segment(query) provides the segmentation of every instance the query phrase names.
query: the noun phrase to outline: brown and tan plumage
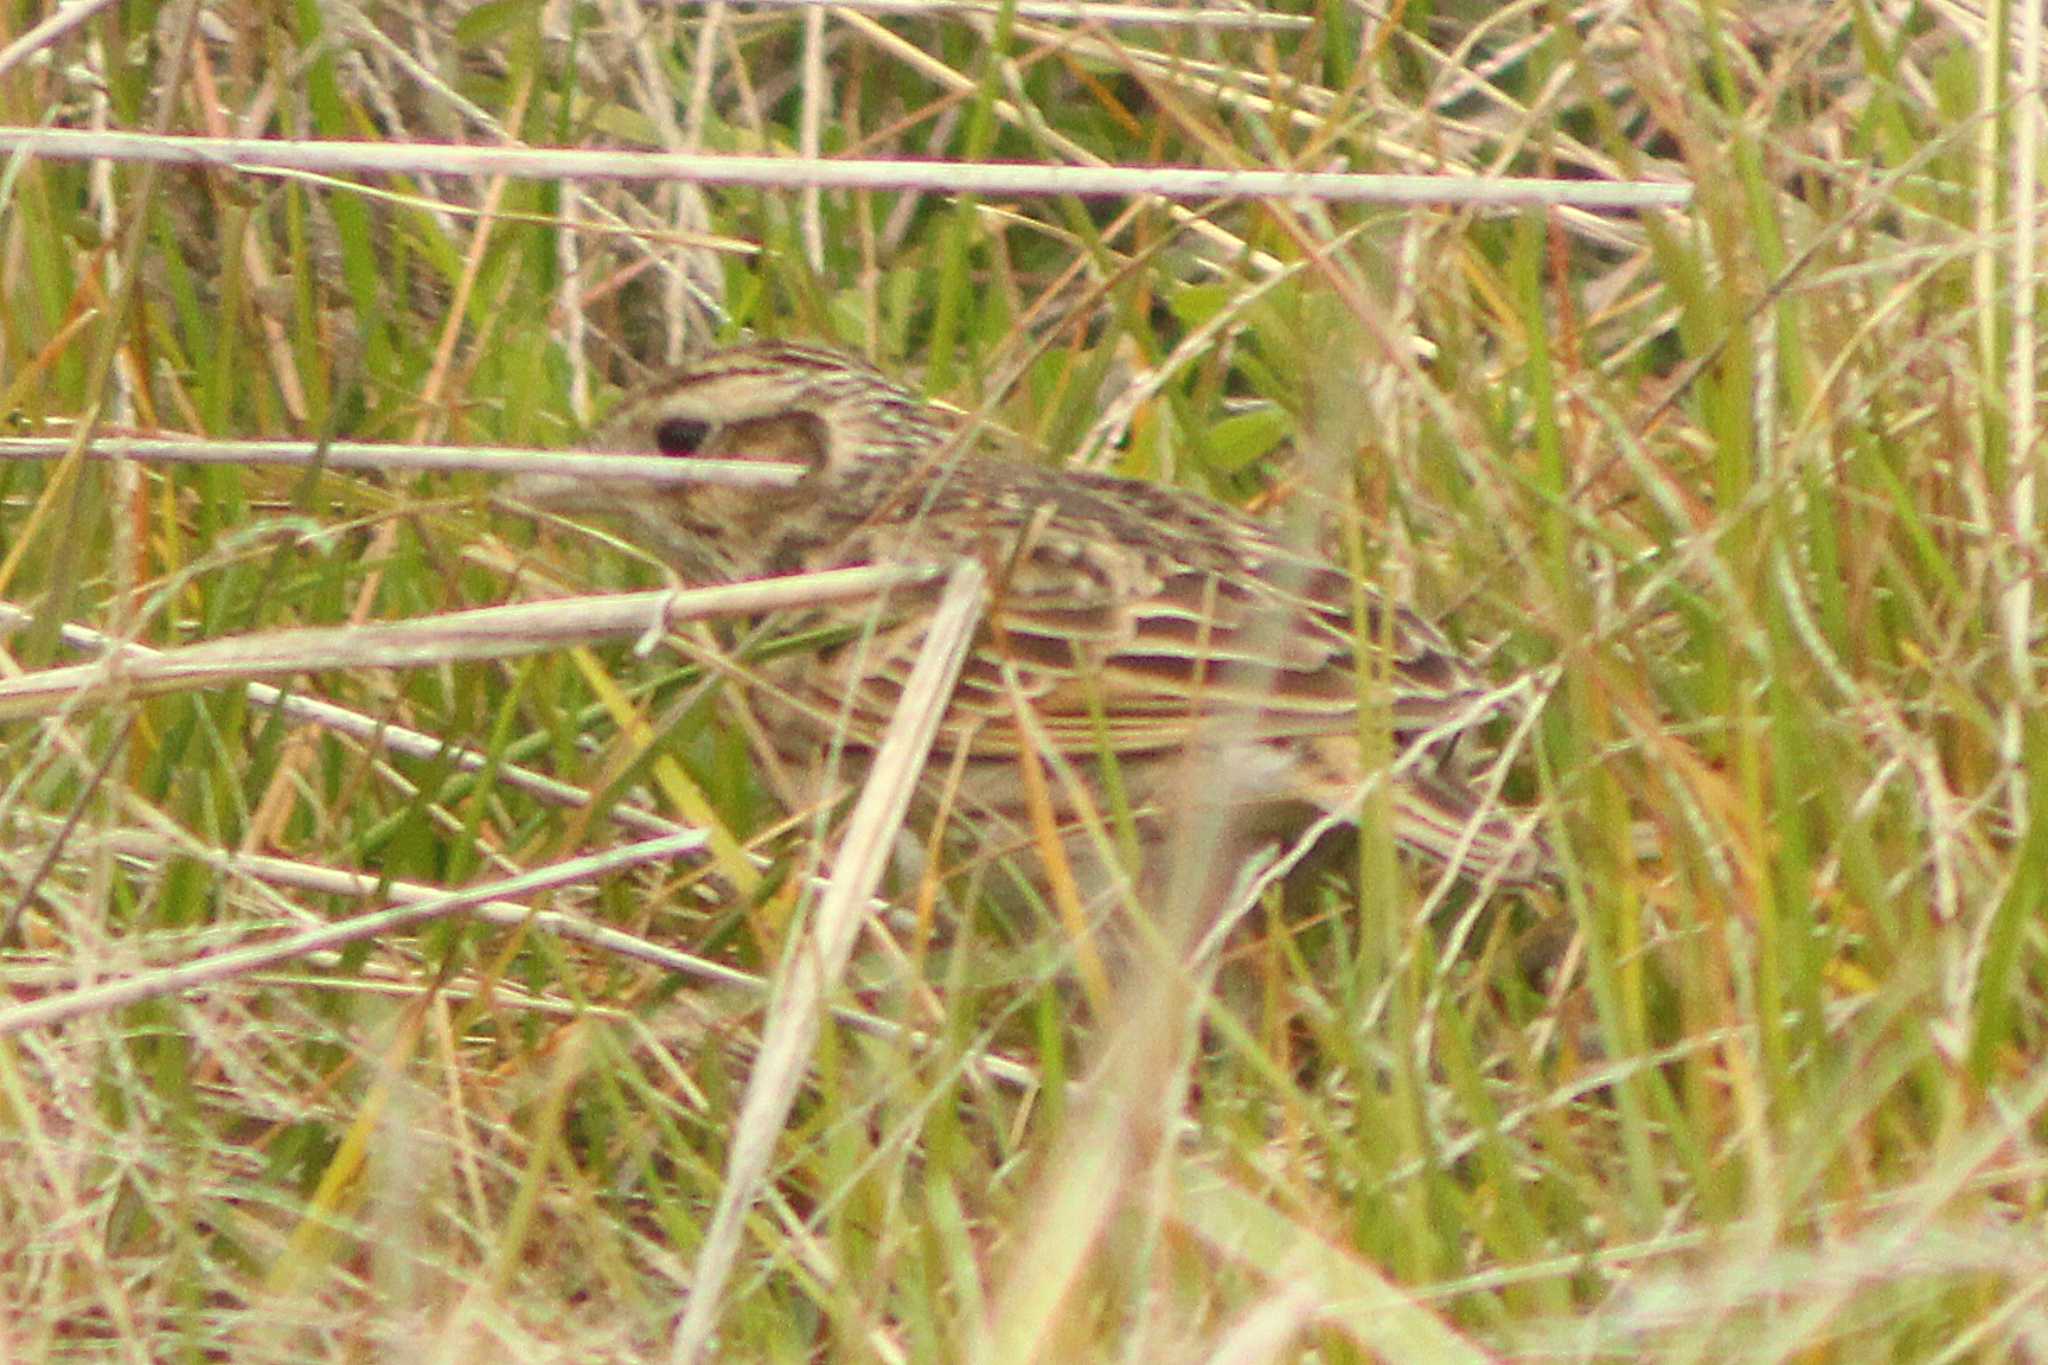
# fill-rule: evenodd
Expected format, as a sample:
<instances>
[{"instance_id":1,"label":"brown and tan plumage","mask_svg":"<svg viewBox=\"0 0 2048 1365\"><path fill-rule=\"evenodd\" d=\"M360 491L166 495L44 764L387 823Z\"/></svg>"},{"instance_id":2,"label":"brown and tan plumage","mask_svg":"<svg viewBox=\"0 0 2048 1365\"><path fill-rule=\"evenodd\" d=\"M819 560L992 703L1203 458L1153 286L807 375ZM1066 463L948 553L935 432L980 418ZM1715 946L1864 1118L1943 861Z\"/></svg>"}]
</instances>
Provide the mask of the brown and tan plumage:
<instances>
[{"instance_id":1,"label":"brown and tan plumage","mask_svg":"<svg viewBox=\"0 0 2048 1365\"><path fill-rule=\"evenodd\" d=\"M981 456L958 448L953 422L860 361L824 348L768 343L710 354L630 400L602 429L600 447L627 453L794 462L810 470L795 487L771 491L703 486L680 491L524 485L529 500L622 514L634 538L694 578L740 578L874 563L978 556L992 576L987 625L943 719L935 764L962 755L968 799L986 809L1015 808L1018 754L1046 743L1089 771L1106 750L1115 756L1133 806L1169 812L1205 761L1227 763L1237 799L1261 825L1281 811L1349 810L1369 774L1359 731L1361 696L1383 699L1397 750L1412 751L1391 785L1396 839L1438 862L1460 850L1462 872L1524 887L1547 879L1551 856L1540 838L1501 810L1487 811L1440 756L1452 738L1487 717L1489 688L1435 628L1320 559L1291 549L1253 518L1195 494L1109 476ZM856 749L886 725L920 643L923 600L899 594L875 629L774 671L770 680L820 725L838 726ZM1029 736L1016 719L1019 694L1035 723Z\"/></svg>"}]
</instances>

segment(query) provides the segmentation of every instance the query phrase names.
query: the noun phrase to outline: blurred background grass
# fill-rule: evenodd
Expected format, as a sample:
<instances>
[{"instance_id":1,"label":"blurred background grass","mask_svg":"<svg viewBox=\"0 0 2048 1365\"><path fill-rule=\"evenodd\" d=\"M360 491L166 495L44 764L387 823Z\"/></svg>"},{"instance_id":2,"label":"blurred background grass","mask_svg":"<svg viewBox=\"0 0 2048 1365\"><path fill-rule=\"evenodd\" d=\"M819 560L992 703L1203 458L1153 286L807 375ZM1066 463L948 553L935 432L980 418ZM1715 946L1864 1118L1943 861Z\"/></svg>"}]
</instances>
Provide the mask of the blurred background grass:
<instances>
[{"instance_id":1,"label":"blurred background grass","mask_svg":"<svg viewBox=\"0 0 2048 1365\"><path fill-rule=\"evenodd\" d=\"M0 168L0 411L17 432L119 431L565 445L612 397L692 347L755 333L835 341L1062 459L1197 488L1317 531L1509 676L1555 666L1521 793L1554 806L1572 875L1556 917L1508 901L1422 918L1405 889L1318 883L1260 924L1190 1064L1186 1124L1123 1171L1129 1208L1061 1237L1079 1127L1066 1091L1094 1030L1047 923L956 886L934 950L865 951L849 1001L934 1041L829 1030L723 1308L731 1358L1370 1359L1448 1352L1647 1358L2016 1358L2040 1347L2041 922L2048 753L2036 702L2038 21L2001 6L1306 4L1194 23L1088 24L965 7L921 16L771 5L110 6L0 73L0 123L215 134L974 160L1671 180L1695 187L1689 211L1643 214L547 184L444 173L348 180L17 157ZM765 1001L531 931L465 921L0 1042L0 1343L22 1357L643 1359L666 1339L719 1178ZM134 703L0 730L4 970L16 1001L365 907L212 870L198 852L233 848L449 886L619 840L610 802L716 821L779 858L757 888L691 872L621 877L559 907L754 972L781 950L794 851L728 711L673 654L619 648L482 665L320 674L298 688L376 719L589 786L599 812L553 810L486 773L293 724L231 690ZM659 583L651 568L494 513L482 477L0 463L0 595L32 615L4 641L9 671L70 661L57 627L80 623L159 646L289 625L426 617L547 587ZM657 759L678 762L706 806L679 809ZM22 36L46 6L0 11L0 46Z\"/></svg>"}]
</instances>

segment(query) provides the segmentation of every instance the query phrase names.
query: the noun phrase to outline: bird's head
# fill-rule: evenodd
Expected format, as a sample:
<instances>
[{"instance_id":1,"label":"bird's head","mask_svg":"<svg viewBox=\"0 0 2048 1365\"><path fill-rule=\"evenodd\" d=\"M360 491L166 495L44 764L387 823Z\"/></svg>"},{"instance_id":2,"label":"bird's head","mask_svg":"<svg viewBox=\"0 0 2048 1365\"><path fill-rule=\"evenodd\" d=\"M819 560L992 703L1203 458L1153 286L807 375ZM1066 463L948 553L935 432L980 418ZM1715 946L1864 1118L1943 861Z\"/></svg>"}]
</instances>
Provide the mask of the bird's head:
<instances>
[{"instance_id":1,"label":"bird's head","mask_svg":"<svg viewBox=\"0 0 2048 1365\"><path fill-rule=\"evenodd\" d=\"M792 485L762 487L709 483L659 487L627 480L578 480L556 476L522 477L508 491L515 500L554 511L609 513L629 518L643 542L686 570L728 577L751 573L762 546L780 538L793 518L827 500L851 497L863 471L897 469L943 446L952 433L939 412L853 355L823 347L779 342L733 347L704 355L633 394L597 429L590 444L597 451L641 456L793 465L803 472Z\"/></svg>"}]
</instances>

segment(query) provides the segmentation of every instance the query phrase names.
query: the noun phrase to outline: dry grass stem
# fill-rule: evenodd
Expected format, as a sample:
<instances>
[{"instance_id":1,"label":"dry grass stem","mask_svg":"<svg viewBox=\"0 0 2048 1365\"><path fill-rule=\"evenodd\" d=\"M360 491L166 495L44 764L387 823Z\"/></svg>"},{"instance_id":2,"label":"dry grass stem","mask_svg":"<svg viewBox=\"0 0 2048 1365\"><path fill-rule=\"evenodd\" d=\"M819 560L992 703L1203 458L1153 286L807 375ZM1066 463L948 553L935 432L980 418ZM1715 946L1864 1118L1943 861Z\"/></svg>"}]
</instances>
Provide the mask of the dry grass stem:
<instances>
[{"instance_id":1,"label":"dry grass stem","mask_svg":"<svg viewBox=\"0 0 2048 1365\"><path fill-rule=\"evenodd\" d=\"M632 843L601 853L568 860L457 892L448 892L254 946L229 950L178 966L159 969L0 1009L0 1037L147 1000L213 985L314 954L398 932L461 913L493 901L512 900L646 864L663 862L701 850L705 842L700 834L688 833Z\"/></svg>"},{"instance_id":2,"label":"dry grass stem","mask_svg":"<svg viewBox=\"0 0 2048 1365\"><path fill-rule=\"evenodd\" d=\"M507 476L538 474L597 481L618 480L658 487L679 487L701 484L742 487L779 487L793 483L802 472L799 467L768 462L714 461L681 462L657 456L591 455L571 451L353 442L260 441L130 438L99 434L79 452L84 458L101 461L130 460L153 465L232 465L414 473L468 471ZM0 438L0 460L52 461L70 456L77 445L67 438Z\"/></svg>"},{"instance_id":3,"label":"dry grass stem","mask_svg":"<svg viewBox=\"0 0 2048 1365\"><path fill-rule=\"evenodd\" d=\"M1094 197L1149 195L1171 200L1304 200L1339 203L1484 206L1499 209L1544 205L1615 209L1681 207L1691 199L1691 187L1681 184L1624 183L1499 176L1461 180L1444 177L1214 169L1186 166L1042 166L914 161L807 160L793 157L592 151L533 147L426 147L398 144L189 137L52 129L0 130L0 151L55 159L112 160L272 174L434 173L603 182L681 181L718 186Z\"/></svg>"},{"instance_id":4,"label":"dry grass stem","mask_svg":"<svg viewBox=\"0 0 2048 1365\"><path fill-rule=\"evenodd\" d=\"M979 564L964 560L952 567L921 650L836 851L828 884L818 898L809 932L794 940L770 1002L769 1023L739 1111L718 1204L697 1257L669 1358L680 1365L702 1358L717 1327L724 1284L731 1275L744 1217L753 1204L817 1040L826 993L836 988L895 839L983 609L987 578Z\"/></svg>"},{"instance_id":5,"label":"dry grass stem","mask_svg":"<svg viewBox=\"0 0 2048 1365\"><path fill-rule=\"evenodd\" d=\"M151 696L326 669L429 667L464 660L498 659L605 639L644 638L681 622L867 597L933 577L933 571L918 568L875 567L693 590L660 591L484 608L415 621L278 631L138 654L117 653L98 663L63 667L0 681L0 720L87 708L110 699Z\"/></svg>"}]
</instances>

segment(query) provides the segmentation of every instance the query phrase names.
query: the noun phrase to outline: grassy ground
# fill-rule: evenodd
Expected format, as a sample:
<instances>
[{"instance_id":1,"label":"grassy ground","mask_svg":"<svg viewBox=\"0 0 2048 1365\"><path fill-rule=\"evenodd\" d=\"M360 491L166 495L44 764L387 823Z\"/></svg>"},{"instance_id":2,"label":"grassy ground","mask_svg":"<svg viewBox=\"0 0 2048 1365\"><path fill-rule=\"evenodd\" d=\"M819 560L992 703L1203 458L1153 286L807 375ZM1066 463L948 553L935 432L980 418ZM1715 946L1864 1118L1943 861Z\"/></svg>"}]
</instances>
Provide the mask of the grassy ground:
<instances>
[{"instance_id":1,"label":"grassy ground","mask_svg":"<svg viewBox=\"0 0 2048 1365\"><path fill-rule=\"evenodd\" d=\"M2040 717L2036 265L2040 34L2007 7L1775 4L1286 6L1299 24L1100 27L973 9L944 19L740 6L255 6L202 13L137 0L0 63L0 124L201 134L919 158L1654 180L1692 186L1688 207L1647 212L630 186L431 173L275 176L25 156L0 164L0 409L17 435L116 432L553 446L682 346L758 333L841 342L1058 458L1197 488L1296 523L1543 697L1513 789L1550 810L1569 873L1561 896L1424 907L1422 886L1336 876L1277 892L1207 998L1170 979L1091 1003L1049 918L961 881L866 933L750 1212L716 1318L725 1359L2009 1359L2044 1354L2042 889L2048 882L2048 731ZM675 653L624 641L409 670L328 665L285 686L363 718L355 732L235 686L8 712L0 737L0 1358L640 1360L666 1354L726 1172L813 828L769 801L733 706ZM660 585L649 565L492 509L483 476L0 462L5 673L77 663L78 625L160 648L292 627L415 620L572 589ZM717 831L711 858L598 876L540 902L242 961L228 952L358 917L417 887L466 887L658 834L670 820ZM512 770L540 769L591 794L564 807ZM48 7L0 7L0 51ZM148 998L72 994L141 975Z\"/></svg>"}]
</instances>

